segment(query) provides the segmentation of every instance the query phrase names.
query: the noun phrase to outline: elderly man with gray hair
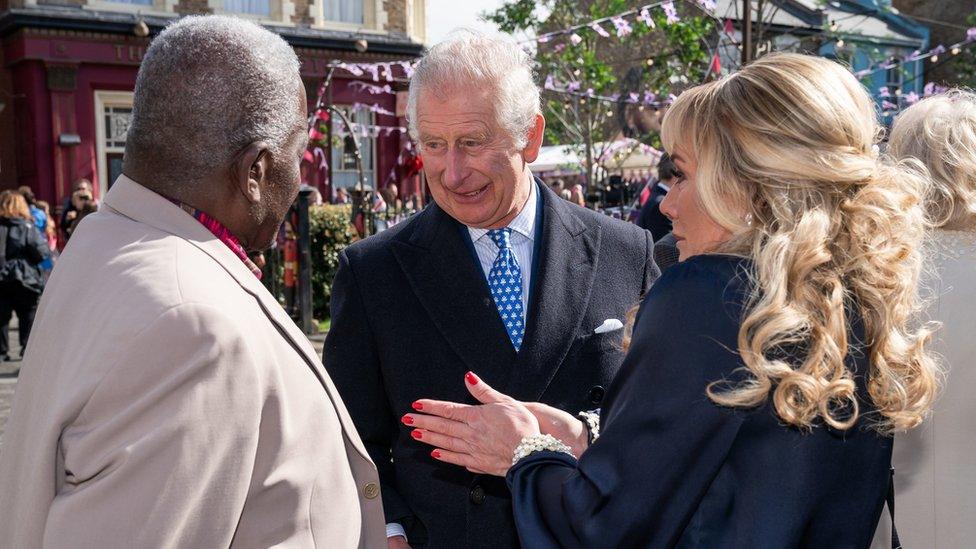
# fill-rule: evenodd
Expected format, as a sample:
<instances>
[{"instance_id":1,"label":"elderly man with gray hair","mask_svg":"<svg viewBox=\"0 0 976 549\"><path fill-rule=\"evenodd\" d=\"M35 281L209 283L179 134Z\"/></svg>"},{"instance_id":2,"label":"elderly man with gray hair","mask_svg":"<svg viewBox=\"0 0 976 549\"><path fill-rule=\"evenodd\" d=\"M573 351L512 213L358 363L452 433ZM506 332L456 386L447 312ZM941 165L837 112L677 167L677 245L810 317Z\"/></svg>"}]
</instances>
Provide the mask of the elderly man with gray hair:
<instances>
[{"instance_id":1,"label":"elderly man with gray hair","mask_svg":"<svg viewBox=\"0 0 976 549\"><path fill-rule=\"evenodd\" d=\"M260 283L246 252L268 247L299 188L299 161L307 144L305 93L295 52L280 37L242 19L210 16L184 18L168 27L152 43L139 70L122 174L104 198L102 209L81 222L45 292L26 355L0 459L0 538L7 547L374 547L386 544L377 473L344 407L309 342Z\"/></svg>"},{"instance_id":2,"label":"elderly man with gray hair","mask_svg":"<svg viewBox=\"0 0 976 549\"><path fill-rule=\"evenodd\" d=\"M622 320L659 273L652 259L652 240L646 231L563 201L531 174L528 166L539 154L545 123L529 57L514 43L464 33L432 48L417 66L411 82L408 104L409 130L424 154L424 168L434 203L412 219L344 250L333 286L332 323L322 360L349 406L350 412L379 471L390 546L458 547L499 549L519 546L505 480L446 465L419 444L427 434L409 427L417 398L471 401L463 381L466 371L471 384L481 378L521 401L538 401L572 412L597 408L621 361ZM585 425L581 422L569 423L581 432ZM552 418L542 418L540 424L553 425Z\"/></svg>"}]
</instances>

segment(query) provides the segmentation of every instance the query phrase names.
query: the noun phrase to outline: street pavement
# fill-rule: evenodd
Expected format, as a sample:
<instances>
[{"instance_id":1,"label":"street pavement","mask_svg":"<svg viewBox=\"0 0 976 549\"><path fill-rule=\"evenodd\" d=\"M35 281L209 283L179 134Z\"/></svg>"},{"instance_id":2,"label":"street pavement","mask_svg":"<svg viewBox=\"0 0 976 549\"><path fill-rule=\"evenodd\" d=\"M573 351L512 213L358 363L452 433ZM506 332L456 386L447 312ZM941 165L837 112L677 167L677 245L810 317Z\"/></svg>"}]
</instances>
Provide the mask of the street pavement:
<instances>
[{"instance_id":1,"label":"street pavement","mask_svg":"<svg viewBox=\"0 0 976 549\"><path fill-rule=\"evenodd\" d=\"M0 362L0 445L2 445L3 435L11 410L12 399L16 388L17 376L20 370L21 362L18 357L20 350L17 322L15 318L11 323L9 332L10 348L9 354L13 358L9 361ZM321 356L324 345L324 334L320 334L309 337L319 356Z\"/></svg>"}]
</instances>

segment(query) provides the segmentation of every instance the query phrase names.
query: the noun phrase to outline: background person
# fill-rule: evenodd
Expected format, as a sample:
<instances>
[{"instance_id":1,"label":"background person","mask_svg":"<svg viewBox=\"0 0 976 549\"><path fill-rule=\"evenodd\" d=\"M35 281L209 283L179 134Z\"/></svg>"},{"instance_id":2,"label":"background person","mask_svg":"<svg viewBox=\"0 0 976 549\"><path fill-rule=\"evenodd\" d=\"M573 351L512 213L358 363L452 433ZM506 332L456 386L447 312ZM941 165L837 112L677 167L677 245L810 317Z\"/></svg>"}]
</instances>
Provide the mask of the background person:
<instances>
[{"instance_id":1,"label":"background person","mask_svg":"<svg viewBox=\"0 0 976 549\"><path fill-rule=\"evenodd\" d=\"M930 235L930 272L922 287L932 300L927 306L928 316L942 323L933 349L943 357L948 367L947 380L930 420L919 429L896 436L893 459L896 476L896 525L904 547L954 548L970 546L976 535L976 467L976 401L971 393L976 384L976 340L973 336L976 325L976 94L970 91L954 90L946 94L927 98L903 111L895 120L888 144L888 152L897 157L921 161L927 167L931 180L928 210L937 227ZM889 528L879 527L875 547L890 547Z\"/></svg>"},{"instance_id":2,"label":"background person","mask_svg":"<svg viewBox=\"0 0 976 549\"><path fill-rule=\"evenodd\" d=\"M677 180L676 174L678 171L668 154L663 154L657 166L657 179L648 184L649 194L642 206L637 221L637 225L651 232L655 242L659 241L671 231L671 220L661 212L660 205L670 188Z\"/></svg>"},{"instance_id":3,"label":"background person","mask_svg":"<svg viewBox=\"0 0 976 549\"><path fill-rule=\"evenodd\" d=\"M50 254L46 240L37 229L27 203L22 194L11 191L3 191L0 195L0 267L0 361L8 360L9 338L8 326L13 312L18 316L20 356L24 356L31 331L39 298L44 287L41 264Z\"/></svg>"}]
</instances>

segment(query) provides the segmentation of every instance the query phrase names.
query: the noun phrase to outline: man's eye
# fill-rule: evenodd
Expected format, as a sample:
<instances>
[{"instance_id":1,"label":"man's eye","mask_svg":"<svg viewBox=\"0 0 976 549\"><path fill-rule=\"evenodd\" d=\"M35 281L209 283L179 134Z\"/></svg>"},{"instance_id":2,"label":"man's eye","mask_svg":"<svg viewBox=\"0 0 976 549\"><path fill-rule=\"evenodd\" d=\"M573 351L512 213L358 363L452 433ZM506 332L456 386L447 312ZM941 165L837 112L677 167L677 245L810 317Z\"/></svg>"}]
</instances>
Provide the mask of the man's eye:
<instances>
[{"instance_id":1,"label":"man's eye","mask_svg":"<svg viewBox=\"0 0 976 549\"><path fill-rule=\"evenodd\" d=\"M480 145L480 142L475 140L464 140L460 142L462 146L467 148L476 147Z\"/></svg>"}]
</instances>

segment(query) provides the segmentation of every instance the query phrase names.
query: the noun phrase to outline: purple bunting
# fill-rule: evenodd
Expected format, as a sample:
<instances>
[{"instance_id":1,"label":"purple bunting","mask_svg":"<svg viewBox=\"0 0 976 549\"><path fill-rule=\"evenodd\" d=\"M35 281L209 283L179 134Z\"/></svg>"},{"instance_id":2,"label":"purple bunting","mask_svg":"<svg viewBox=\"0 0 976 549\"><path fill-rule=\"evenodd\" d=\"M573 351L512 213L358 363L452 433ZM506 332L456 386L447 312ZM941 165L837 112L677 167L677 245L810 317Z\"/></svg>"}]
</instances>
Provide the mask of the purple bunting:
<instances>
[{"instance_id":1,"label":"purple bunting","mask_svg":"<svg viewBox=\"0 0 976 549\"><path fill-rule=\"evenodd\" d=\"M673 24L679 22L680 18L677 14L673 1L669 0L661 4L661 6L667 17L667 24Z\"/></svg>"},{"instance_id":2,"label":"purple bunting","mask_svg":"<svg viewBox=\"0 0 976 549\"><path fill-rule=\"evenodd\" d=\"M633 30L630 24L624 19L620 17L614 17L610 19L612 23L615 27L617 36L622 38L632 33Z\"/></svg>"},{"instance_id":3,"label":"purple bunting","mask_svg":"<svg viewBox=\"0 0 976 549\"><path fill-rule=\"evenodd\" d=\"M593 22L588 26L599 35L607 38L611 36L598 22Z\"/></svg>"}]
</instances>

